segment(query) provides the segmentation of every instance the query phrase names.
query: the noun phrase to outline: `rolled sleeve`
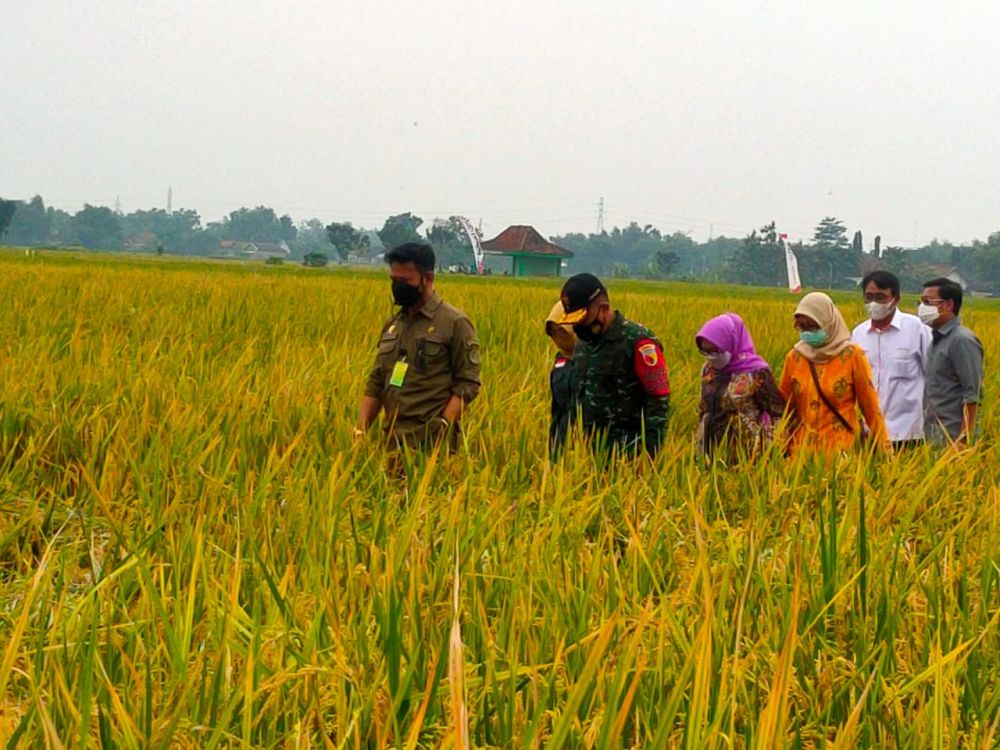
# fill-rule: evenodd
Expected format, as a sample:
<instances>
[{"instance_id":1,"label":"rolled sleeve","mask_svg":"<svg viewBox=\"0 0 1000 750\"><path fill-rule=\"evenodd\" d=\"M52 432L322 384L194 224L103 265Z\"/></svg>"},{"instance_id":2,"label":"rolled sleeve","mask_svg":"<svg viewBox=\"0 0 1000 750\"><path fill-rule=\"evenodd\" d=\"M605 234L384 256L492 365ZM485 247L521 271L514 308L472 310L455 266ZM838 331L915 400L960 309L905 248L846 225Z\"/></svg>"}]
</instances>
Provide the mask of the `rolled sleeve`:
<instances>
[{"instance_id":1,"label":"rolled sleeve","mask_svg":"<svg viewBox=\"0 0 1000 750\"><path fill-rule=\"evenodd\" d=\"M978 341L970 338L963 338L955 341L952 346L952 363L957 377L961 386L962 404L976 404L980 403L982 396L983 366L983 351Z\"/></svg>"},{"instance_id":2,"label":"rolled sleeve","mask_svg":"<svg viewBox=\"0 0 1000 750\"><path fill-rule=\"evenodd\" d=\"M384 393L384 379L382 370L376 358L376 361L367 378L364 389L364 395L370 397L382 400Z\"/></svg>"},{"instance_id":3,"label":"rolled sleeve","mask_svg":"<svg viewBox=\"0 0 1000 750\"><path fill-rule=\"evenodd\" d=\"M466 403L471 402L479 393L481 387L480 370L480 347L479 340L471 323L466 317L455 321L450 350L451 359L452 381L451 392L459 397Z\"/></svg>"}]
</instances>

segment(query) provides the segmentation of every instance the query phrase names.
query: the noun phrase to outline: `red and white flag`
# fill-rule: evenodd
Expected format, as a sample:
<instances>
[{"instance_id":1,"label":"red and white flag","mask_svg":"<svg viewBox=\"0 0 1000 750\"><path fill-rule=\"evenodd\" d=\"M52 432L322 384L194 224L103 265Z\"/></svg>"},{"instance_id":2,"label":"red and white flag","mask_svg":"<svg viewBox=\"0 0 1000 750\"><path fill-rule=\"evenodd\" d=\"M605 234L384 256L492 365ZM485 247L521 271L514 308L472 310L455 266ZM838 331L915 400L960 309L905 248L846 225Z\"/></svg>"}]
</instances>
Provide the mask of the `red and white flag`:
<instances>
[{"instance_id":1,"label":"red and white flag","mask_svg":"<svg viewBox=\"0 0 1000 750\"><path fill-rule=\"evenodd\" d=\"M793 293L797 293L801 291L801 281L799 273L797 258L794 253L789 242L787 233L780 233L779 238L785 250L785 255L786 261L789 291Z\"/></svg>"}]
</instances>

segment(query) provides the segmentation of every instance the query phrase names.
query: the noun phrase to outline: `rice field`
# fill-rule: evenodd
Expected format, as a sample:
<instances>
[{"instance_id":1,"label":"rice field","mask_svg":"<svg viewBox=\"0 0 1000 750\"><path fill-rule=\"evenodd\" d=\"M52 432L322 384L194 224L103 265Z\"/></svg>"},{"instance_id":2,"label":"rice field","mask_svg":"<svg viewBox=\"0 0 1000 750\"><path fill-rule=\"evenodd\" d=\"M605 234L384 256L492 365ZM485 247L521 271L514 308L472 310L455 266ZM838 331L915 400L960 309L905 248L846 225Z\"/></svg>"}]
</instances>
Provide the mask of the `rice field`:
<instances>
[{"instance_id":1,"label":"rice field","mask_svg":"<svg viewBox=\"0 0 1000 750\"><path fill-rule=\"evenodd\" d=\"M380 324L391 311L388 285L380 272L229 265L190 261L0 252L0 742L11 748L674 748L992 748L1000 745L1000 494L997 488L1000 305L974 299L962 316L988 348L983 440L969 453L916 451L890 459L849 456L830 466L772 455L738 471L702 467L693 452L700 361L692 337L704 320L727 309L743 314L762 354L777 368L796 337L790 322L795 299L785 291L608 281L615 306L653 328L663 340L671 371L674 410L669 439L655 463L600 464L577 445L557 464L547 459L549 345L541 324L557 295L558 282L439 276L438 291L470 315L482 340L484 390L467 415L464 447L455 457L417 456L387 475L378 442L352 443L352 426ZM850 324L861 318L860 298L840 297Z\"/></svg>"}]
</instances>

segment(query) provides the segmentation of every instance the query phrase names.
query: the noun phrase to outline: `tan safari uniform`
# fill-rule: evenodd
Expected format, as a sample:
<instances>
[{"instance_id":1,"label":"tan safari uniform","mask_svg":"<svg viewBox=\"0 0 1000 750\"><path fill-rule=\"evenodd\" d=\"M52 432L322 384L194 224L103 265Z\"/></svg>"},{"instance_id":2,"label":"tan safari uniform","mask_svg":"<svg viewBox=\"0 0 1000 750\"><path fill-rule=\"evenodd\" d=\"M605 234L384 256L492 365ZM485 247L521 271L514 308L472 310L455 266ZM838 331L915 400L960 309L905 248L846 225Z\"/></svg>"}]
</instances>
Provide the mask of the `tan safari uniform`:
<instances>
[{"instance_id":1,"label":"tan safari uniform","mask_svg":"<svg viewBox=\"0 0 1000 750\"><path fill-rule=\"evenodd\" d=\"M462 311L446 303L436 293L412 318L404 309L389 319L382 329L374 366L367 379L365 395L379 399L384 407L386 433L400 443L412 447L430 445L443 434L445 427L440 415L453 393L469 404L477 395L481 386L479 342L472 324Z\"/></svg>"}]
</instances>

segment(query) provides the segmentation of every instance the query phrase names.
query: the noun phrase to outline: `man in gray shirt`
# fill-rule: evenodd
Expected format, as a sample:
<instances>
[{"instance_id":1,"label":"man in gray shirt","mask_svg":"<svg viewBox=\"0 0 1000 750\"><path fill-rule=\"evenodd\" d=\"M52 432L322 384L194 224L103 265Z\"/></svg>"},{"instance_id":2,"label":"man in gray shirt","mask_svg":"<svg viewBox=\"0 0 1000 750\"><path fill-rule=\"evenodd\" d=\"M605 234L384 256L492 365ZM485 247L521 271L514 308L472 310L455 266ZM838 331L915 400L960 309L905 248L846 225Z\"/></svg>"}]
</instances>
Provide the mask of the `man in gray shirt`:
<instances>
[{"instance_id":1,"label":"man in gray shirt","mask_svg":"<svg viewBox=\"0 0 1000 750\"><path fill-rule=\"evenodd\" d=\"M965 446L974 438L978 408L982 395L984 350L981 343L972 331L962 325L958 316L962 303L962 287L956 283L943 277L925 282L918 310L919 318L932 328L932 343L927 371L924 404L926 438L938 445L953 443Z\"/></svg>"}]
</instances>

